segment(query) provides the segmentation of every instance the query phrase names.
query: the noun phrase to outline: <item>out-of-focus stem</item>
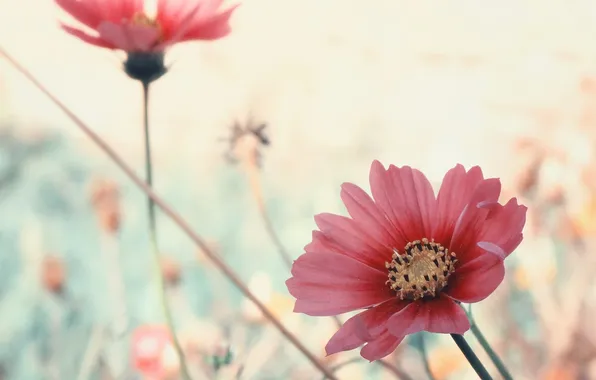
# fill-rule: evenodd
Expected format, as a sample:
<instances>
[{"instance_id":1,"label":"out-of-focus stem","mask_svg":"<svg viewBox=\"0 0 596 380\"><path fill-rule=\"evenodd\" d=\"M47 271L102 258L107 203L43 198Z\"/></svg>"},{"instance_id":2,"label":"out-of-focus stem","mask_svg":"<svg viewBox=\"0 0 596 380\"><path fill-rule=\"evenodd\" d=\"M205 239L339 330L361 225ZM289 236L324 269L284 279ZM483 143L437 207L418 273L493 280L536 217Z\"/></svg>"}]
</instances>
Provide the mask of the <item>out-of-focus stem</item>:
<instances>
[{"instance_id":1,"label":"out-of-focus stem","mask_svg":"<svg viewBox=\"0 0 596 380\"><path fill-rule=\"evenodd\" d=\"M156 278L160 291L160 296L167 325L170 331L171 338L180 361L181 372L185 380L191 380L184 353L178 337L176 333L172 314L167 299L166 285L160 267L160 255L157 240L156 221L155 204L152 198L148 197L149 230L150 238L150 242L154 258ZM149 107L149 88L150 84L147 82L142 82L143 90L144 128L146 182L149 187L153 187L153 180L149 121L148 111Z\"/></svg>"},{"instance_id":2,"label":"out-of-focus stem","mask_svg":"<svg viewBox=\"0 0 596 380\"><path fill-rule=\"evenodd\" d=\"M103 340L103 336L104 332L103 328L99 326L94 326L91 337L89 341L83 357L77 380L85 380L89 378L100 356L101 348Z\"/></svg>"},{"instance_id":3,"label":"out-of-focus stem","mask_svg":"<svg viewBox=\"0 0 596 380\"><path fill-rule=\"evenodd\" d=\"M513 380L513 378L505 365L496 352L494 351L489 343L480 330L475 321L472 314L471 305L467 311L468 319L469 319L472 332L491 360L503 378L505 380Z\"/></svg>"},{"instance_id":4,"label":"out-of-focus stem","mask_svg":"<svg viewBox=\"0 0 596 380\"><path fill-rule=\"evenodd\" d=\"M203 238L192 229L188 222L184 219L148 186L120 156L113 148L90 128L40 82L23 66L10 55L0 45L0 54L56 105L63 112L68 116L73 123L97 145L124 173L133 183L155 202L156 206L160 208L204 253L214 264L241 292L247 298L254 303L263 314L287 340L303 354L311 363L331 380L338 380L336 376L292 333L288 330L272 312L252 293L240 278L227 263L222 260L219 255L211 250Z\"/></svg>"},{"instance_id":5,"label":"out-of-focus stem","mask_svg":"<svg viewBox=\"0 0 596 380\"><path fill-rule=\"evenodd\" d=\"M101 242L104 260L106 260L107 268L107 286L109 290L109 294L112 299L114 307L114 311L113 315L114 321L112 328L115 336L122 336L126 331L128 327L128 313L127 311L125 287L122 269L120 261L119 248L115 236L104 234L101 238Z\"/></svg>"},{"instance_id":6,"label":"out-of-focus stem","mask_svg":"<svg viewBox=\"0 0 596 380\"><path fill-rule=\"evenodd\" d=\"M277 249L280 256L288 268L292 268L292 259L275 230L267 211L263 195L261 183L259 176L259 169L256 160L256 149L254 153L255 157L250 157L244 160L243 166L248 177L251 189L255 198L260 214L267 232Z\"/></svg>"}]
</instances>

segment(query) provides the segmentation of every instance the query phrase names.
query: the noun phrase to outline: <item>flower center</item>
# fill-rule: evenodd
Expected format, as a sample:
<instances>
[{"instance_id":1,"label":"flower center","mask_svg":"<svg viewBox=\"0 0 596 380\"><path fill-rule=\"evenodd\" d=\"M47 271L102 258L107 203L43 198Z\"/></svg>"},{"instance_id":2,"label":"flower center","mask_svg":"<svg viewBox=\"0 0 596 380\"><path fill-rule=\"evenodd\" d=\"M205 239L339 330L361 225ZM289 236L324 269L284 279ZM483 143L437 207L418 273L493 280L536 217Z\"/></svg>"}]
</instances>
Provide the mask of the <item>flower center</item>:
<instances>
[{"instance_id":1,"label":"flower center","mask_svg":"<svg viewBox=\"0 0 596 380\"><path fill-rule=\"evenodd\" d=\"M404 248L404 254L400 254L398 250L394 249L391 262L386 262L389 279L386 283L399 295L400 299L416 300L426 297L434 297L447 285L449 276L455 271L456 254L445 249L442 245L424 238L408 243Z\"/></svg>"},{"instance_id":2,"label":"flower center","mask_svg":"<svg viewBox=\"0 0 596 380\"><path fill-rule=\"evenodd\" d=\"M160 37L161 40L162 37L162 29L160 25L157 21L156 19L148 17L145 13L141 12L136 12L133 16L130 22L134 25L144 26L156 29L159 33Z\"/></svg>"}]
</instances>

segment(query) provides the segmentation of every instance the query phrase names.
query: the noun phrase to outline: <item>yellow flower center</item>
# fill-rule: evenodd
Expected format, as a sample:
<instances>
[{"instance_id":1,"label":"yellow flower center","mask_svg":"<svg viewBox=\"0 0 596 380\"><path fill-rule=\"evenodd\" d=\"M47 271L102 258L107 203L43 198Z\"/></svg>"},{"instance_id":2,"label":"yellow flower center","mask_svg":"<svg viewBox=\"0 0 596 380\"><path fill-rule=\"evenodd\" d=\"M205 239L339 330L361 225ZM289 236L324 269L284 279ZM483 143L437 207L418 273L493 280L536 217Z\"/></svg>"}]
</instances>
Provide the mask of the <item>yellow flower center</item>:
<instances>
[{"instance_id":1,"label":"yellow flower center","mask_svg":"<svg viewBox=\"0 0 596 380\"><path fill-rule=\"evenodd\" d=\"M455 271L456 254L445 249L442 245L424 238L408 243L404 248L404 253L400 254L398 250L394 249L391 262L386 262L389 279L387 283L398 295L400 299L417 300L426 297L434 297L447 285L449 276Z\"/></svg>"},{"instance_id":2,"label":"yellow flower center","mask_svg":"<svg viewBox=\"0 0 596 380\"><path fill-rule=\"evenodd\" d=\"M144 26L156 29L159 34L159 40L161 41L163 37L162 32L162 28L158 21L154 18L149 17L143 12L136 12L133 16L130 22L134 25Z\"/></svg>"}]
</instances>

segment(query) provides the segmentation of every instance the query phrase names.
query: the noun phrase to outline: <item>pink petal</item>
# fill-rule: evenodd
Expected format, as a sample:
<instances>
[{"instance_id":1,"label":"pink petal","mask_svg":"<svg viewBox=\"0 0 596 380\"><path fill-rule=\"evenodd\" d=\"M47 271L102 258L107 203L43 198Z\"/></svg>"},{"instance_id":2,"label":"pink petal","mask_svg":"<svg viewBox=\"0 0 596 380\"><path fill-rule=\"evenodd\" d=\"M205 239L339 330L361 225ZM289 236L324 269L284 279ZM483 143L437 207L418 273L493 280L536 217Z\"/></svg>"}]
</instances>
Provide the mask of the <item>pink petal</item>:
<instances>
[{"instance_id":1,"label":"pink petal","mask_svg":"<svg viewBox=\"0 0 596 380\"><path fill-rule=\"evenodd\" d=\"M293 277L286 281L289 292L297 299L294 311L312 315L336 315L341 313L375 305L395 296L385 283L387 279L387 273L370 267L345 255L333 253L305 253L294 262L292 269Z\"/></svg>"},{"instance_id":2,"label":"pink petal","mask_svg":"<svg viewBox=\"0 0 596 380\"><path fill-rule=\"evenodd\" d=\"M231 29L229 24L229 20L232 14L239 5L235 5L220 13L215 15L208 19L197 22L187 31L181 39L181 41L194 40L215 40L226 36L230 33Z\"/></svg>"},{"instance_id":3,"label":"pink petal","mask_svg":"<svg viewBox=\"0 0 596 380\"><path fill-rule=\"evenodd\" d=\"M157 29L149 26L128 24L117 24L110 22L102 22L97 29L101 38L112 44L118 48L128 52L145 52L150 51L157 41L159 37L159 33Z\"/></svg>"},{"instance_id":4,"label":"pink petal","mask_svg":"<svg viewBox=\"0 0 596 380\"><path fill-rule=\"evenodd\" d=\"M478 243L478 250L482 252L473 260L457 268L455 273L449 279L449 284L445 292L451 297L462 302L469 303L478 302L488 297L500 284L503 280L505 275L504 259L507 254L499 247L490 243Z\"/></svg>"},{"instance_id":5,"label":"pink petal","mask_svg":"<svg viewBox=\"0 0 596 380\"><path fill-rule=\"evenodd\" d=\"M435 212L436 202L432 188L426 177L420 172L407 166L399 168L392 165L385 172L381 164L375 161L371 167L370 180L371 189L375 201L386 214L396 228L398 235L402 237L402 242L409 242L431 236L431 218ZM399 250L404 247L394 247Z\"/></svg>"},{"instance_id":6,"label":"pink petal","mask_svg":"<svg viewBox=\"0 0 596 380\"><path fill-rule=\"evenodd\" d=\"M383 245L389 250L393 250L393 246L396 239L394 228L384 214L378 208L374 202L367 193L357 186L350 183L344 183L340 194L341 198L347 209L349 214L362 231L376 241L379 245Z\"/></svg>"},{"instance_id":7,"label":"pink petal","mask_svg":"<svg viewBox=\"0 0 596 380\"><path fill-rule=\"evenodd\" d=\"M79 1L81 0L55 0L57 5L67 12L78 21L87 26L94 29L97 27L102 20L101 12L98 10L98 6L95 0Z\"/></svg>"},{"instance_id":8,"label":"pink petal","mask_svg":"<svg viewBox=\"0 0 596 380\"><path fill-rule=\"evenodd\" d=\"M483 174L481 169L477 166L472 168L467 172L463 166L459 164L446 173L437 197L437 209L434 221L435 222L432 237L436 241L448 247L451 239L455 224L471 197L476 187L483 179Z\"/></svg>"},{"instance_id":9,"label":"pink petal","mask_svg":"<svg viewBox=\"0 0 596 380\"><path fill-rule=\"evenodd\" d=\"M411 302L408 306L392 316L387 323L387 327L393 336L404 336L422 331L426 331L436 333L445 333L462 334L470 328L470 324L464 311L453 300L442 295L440 297L432 300Z\"/></svg>"},{"instance_id":10,"label":"pink petal","mask_svg":"<svg viewBox=\"0 0 596 380\"><path fill-rule=\"evenodd\" d=\"M480 233L479 240L492 243L500 247L508 255L520 244L523 238L522 231L525 225L526 217L527 207L517 204L517 199L513 198L504 206L499 205L496 207L492 208L488 218L484 225L483 231Z\"/></svg>"},{"instance_id":11,"label":"pink petal","mask_svg":"<svg viewBox=\"0 0 596 380\"><path fill-rule=\"evenodd\" d=\"M386 323L391 316L408 305L408 302L398 300L394 298L354 316L347 320L337 333L332 337L326 346L326 351L328 355L343 351L351 350L367 342L371 342L387 332Z\"/></svg>"},{"instance_id":12,"label":"pink petal","mask_svg":"<svg viewBox=\"0 0 596 380\"><path fill-rule=\"evenodd\" d=\"M371 335L370 335L362 318L358 318L352 317L343 324L340 328L331 338L325 347L327 355L331 355L339 352L352 350L353 349L359 347L368 341L373 339Z\"/></svg>"},{"instance_id":13,"label":"pink petal","mask_svg":"<svg viewBox=\"0 0 596 380\"><path fill-rule=\"evenodd\" d=\"M123 22L125 20L131 20L135 14L144 12L143 0L94 0L98 2L98 7L103 16L103 21L110 22L118 24Z\"/></svg>"},{"instance_id":14,"label":"pink petal","mask_svg":"<svg viewBox=\"0 0 596 380\"><path fill-rule=\"evenodd\" d=\"M332 214L323 213L315 216L315 221L317 225L326 238L343 248L344 254L379 270L385 271L385 262L391 261L391 257L393 250L385 245L378 242L373 239L362 230L355 221L349 218Z\"/></svg>"},{"instance_id":15,"label":"pink petal","mask_svg":"<svg viewBox=\"0 0 596 380\"><path fill-rule=\"evenodd\" d=\"M369 180L372 194L375 202L379 209L383 211L395 229L395 234L402 240L396 240L397 249L400 249L406 245L409 241L405 233L402 229L400 222L401 215L394 210L398 210L398 204L393 195L393 186L391 178L383 166L379 161L375 160L371 166Z\"/></svg>"},{"instance_id":16,"label":"pink petal","mask_svg":"<svg viewBox=\"0 0 596 380\"><path fill-rule=\"evenodd\" d=\"M116 49L117 47L107 41L106 41L101 38L94 36L92 36L80 30L66 25L62 25L62 29L68 33L78 38L87 43L100 47L112 49Z\"/></svg>"},{"instance_id":17,"label":"pink petal","mask_svg":"<svg viewBox=\"0 0 596 380\"><path fill-rule=\"evenodd\" d=\"M202 1L176 0L158 0L157 9L157 18L162 26L174 29L177 29L183 19L187 16L189 12L197 7L197 5L204 6Z\"/></svg>"},{"instance_id":18,"label":"pink petal","mask_svg":"<svg viewBox=\"0 0 596 380\"><path fill-rule=\"evenodd\" d=\"M456 223L454 228L450 246L450 250L456 253L460 263L464 263L474 258L472 254L481 232L484 222L490 213L490 209L486 207L487 204L496 203L500 194L501 184L499 179L494 178L481 181L476 187L470 199Z\"/></svg>"},{"instance_id":19,"label":"pink petal","mask_svg":"<svg viewBox=\"0 0 596 380\"><path fill-rule=\"evenodd\" d=\"M386 325L388 320L391 316L407 306L409 302L403 301L393 298L377 306L373 307L354 316L347 320L337 333L332 337L326 347L327 354L331 354L343 351L350 350L375 339L386 331Z\"/></svg>"},{"instance_id":20,"label":"pink petal","mask_svg":"<svg viewBox=\"0 0 596 380\"><path fill-rule=\"evenodd\" d=\"M157 18L164 31L165 38L171 45L171 43L194 39L212 39L223 37L227 32L223 35L222 23L226 24L229 17L236 6L232 7L218 15L217 12L224 0L202 0L198 1L178 0L158 0L158 13ZM197 36L201 31L199 28L203 27L205 36L210 38L201 38ZM218 32L219 37L213 37L214 32Z\"/></svg>"},{"instance_id":21,"label":"pink petal","mask_svg":"<svg viewBox=\"0 0 596 380\"><path fill-rule=\"evenodd\" d=\"M393 352L403 340L403 336L399 338L394 336L387 331L384 332L384 333L374 340L370 342L363 347L361 351L361 356L366 359L372 362L372 361L379 360L387 356Z\"/></svg>"},{"instance_id":22,"label":"pink petal","mask_svg":"<svg viewBox=\"0 0 596 380\"><path fill-rule=\"evenodd\" d=\"M398 196L402 199L404 207L402 211L409 227L410 241L420 239L424 237L430 236L432 227L431 217L434 217L436 206L436 201L433 189L427 178L419 171L406 166L400 168L390 165L388 172L393 181L394 190Z\"/></svg>"}]
</instances>

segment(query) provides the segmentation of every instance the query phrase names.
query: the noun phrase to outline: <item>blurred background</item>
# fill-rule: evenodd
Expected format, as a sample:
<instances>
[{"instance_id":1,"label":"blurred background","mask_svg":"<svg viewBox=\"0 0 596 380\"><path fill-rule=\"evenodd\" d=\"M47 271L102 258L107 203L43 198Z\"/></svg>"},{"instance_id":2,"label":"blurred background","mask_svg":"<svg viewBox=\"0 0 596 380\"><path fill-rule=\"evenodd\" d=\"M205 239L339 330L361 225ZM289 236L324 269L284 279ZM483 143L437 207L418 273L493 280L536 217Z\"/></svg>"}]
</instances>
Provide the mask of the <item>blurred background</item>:
<instances>
[{"instance_id":1,"label":"blurred background","mask_svg":"<svg viewBox=\"0 0 596 380\"><path fill-rule=\"evenodd\" d=\"M596 3L586 0L505 0L497 2L373 0L245 0L232 19L232 35L212 43L192 43L173 48L166 56L172 70L152 87L150 108L156 191L181 212L292 331L324 359L324 345L337 328L331 320L292 314L293 301L283 283L290 276L262 212L293 259L310 240L316 212L345 213L339 198L339 184L348 180L366 188L370 161L416 166L437 184L454 164L481 165L486 175L502 178L505 199L515 195L530 208L523 244L509 259L506 280L496 293L473 309L479 326L518 379L596 379L595 287L596 177ZM161 331L164 322L148 239L146 201L142 193L46 98L5 61L0 59L0 379L141 379L129 357L135 331ZM158 228L162 262L177 331L198 378L281 379L318 379L322 376L272 328L166 217L159 214ZM114 147L141 174L143 169L142 89L121 70L122 55L89 46L59 30L58 20L68 20L50 0L0 0L0 42L60 99ZM476 378L450 337L434 335L425 338L430 370L436 379ZM354 351L325 358L341 379L391 379L397 375L361 358ZM404 379L426 379L419 337L414 336L387 359L402 371ZM159 360L164 378L177 378L178 365L167 343ZM260 153L260 168L251 163L257 149ZM493 369L479 348L480 358Z\"/></svg>"}]
</instances>

